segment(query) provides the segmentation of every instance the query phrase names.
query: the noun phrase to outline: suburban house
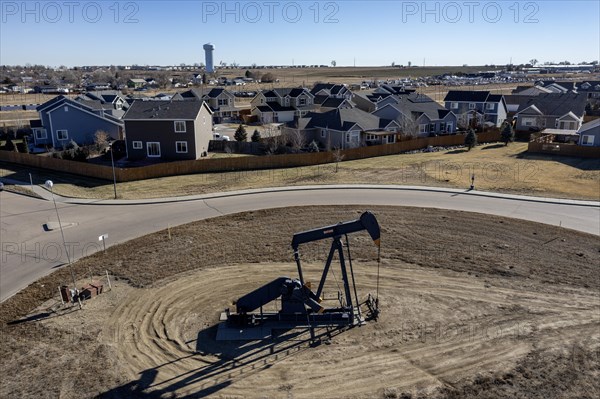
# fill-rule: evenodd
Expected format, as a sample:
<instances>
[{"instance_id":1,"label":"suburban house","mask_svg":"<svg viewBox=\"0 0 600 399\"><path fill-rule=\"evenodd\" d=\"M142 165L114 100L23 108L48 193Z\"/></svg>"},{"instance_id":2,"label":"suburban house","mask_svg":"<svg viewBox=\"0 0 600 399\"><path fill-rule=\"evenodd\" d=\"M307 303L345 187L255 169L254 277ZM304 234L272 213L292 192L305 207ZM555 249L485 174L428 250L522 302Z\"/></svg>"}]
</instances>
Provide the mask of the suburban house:
<instances>
[{"instance_id":1,"label":"suburban house","mask_svg":"<svg viewBox=\"0 0 600 399\"><path fill-rule=\"evenodd\" d=\"M135 89L142 88L148 85L148 82L144 79L129 79L127 82L127 87L130 88Z\"/></svg>"},{"instance_id":2,"label":"suburban house","mask_svg":"<svg viewBox=\"0 0 600 399\"><path fill-rule=\"evenodd\" d=\"M577 92L580 93L587 93L588 98L591 99L600 99L600 81L586 81L579 84L578 84L577 88Z\"/></svg>"},{"instance_id":3,"label":"suburban house","mask_svg":"<svg viewBox=\"0 0 600 399\"><path fill-rule=\"evenodd\" d=\"M119 91L109 90L104 91L90 91L76 97L76 100L88 105L98 108L98 104L102 105L102 109L109 114L118 118L122 117L129 106L129 104Z\"/></svg>"},{"instance_id":4,"label":"suburban house","mask_svg":"<svg viewBox=\"0 0 600 399\"><path fill-rule=\"evenodd\" d=\"M343 149L359 147L366 145L387 144L396 142L399 126L397 122L379 117L356 108L337 109L322 113L312 112L299 120L298 131L302 133L307 141L314 140L326 148L339 148Z\"/></svg>"},{"instance_id":5,"label":"suburban house","mask_svg":"<svg viewBox=\"0 0 600 399\"><path fill-rule=\"evenodd\" d=\"M172 98L174 100L186 100L205 101L208 105L213 113L213 117L214 123L220 123L239 118L239 109L235 107L235 96L228 90L221 88L213 88L208 91L204 91L201 89L192 89L182 93L177 96Z\"/></svg>"},{"instance_id":6,"label":"suburban house","mask_svg":"<svg viewBox=\"0 0 600 399\"><path fill-rule=\"evenodd\" d=\"M125 126L127 156L129 160L165 161L178 160L193 160L198 159L205 155L208 150L209 142L212 138L212 112L206 102L200 101L134 101L123 118Z\"/></svg>"},{"instance_id":7,"label":"suburban house","mask_svg":"<svg viewBox=\"0 0 600 399\"><path fill-rule=\"evenodd\" d=\"M398 98L386 91L384 92L375 92L374 90L370 90L353 94L352 101L356 106L358 108L366 112L370 113L378 109L383 107L388 104L394 104L398 103Z\"/></svg>"},{"instance_id":8,"label":"suburban house","mask_svg":"<svg viewBox=\"0 0 600 399\"><path fill-rule=\"evenodd\" d=\"M321 112L326 112L334 109L351 108L356 107L353 102L344 98L340 98L320 96L315 96L315 105L317 109Z\"/></svg>"},{"instance_id":9,"label":"suburban house","mask_svg":"<svg viewBox=\"0 0 600 399\"><path fill-rule=\"evenodd\" d=\"M529 99L521 104L516 114L516 130L525 131L538 131L546 128L555 129L563 129L576 131L581 127L583 120L587 98L587 94L569 93L549 93L530 97Z\"/></svg>"},{"instance_id":10,"label":"suburban house","mask_svg":"<svg viewBox=\"0 0 600 399\"><path fill-rule=\"evenodd\" d=\"M50 146L54 148L62 148L71 141L75 141L79 145L93 144L96 131L104 131L113 139L123 139L123 121L104 109L104 105L97 101L78 101L62 96L58 96L35 108L39 114L39 120L31 121L31 125L33 133L34 145Z\"/></svg>"},{"instance_id":11,"label":"suburban house","mask_svg":"<svg viewBox=\"0 0 600 399\"><path fill-rule=\"evenodd\" d=\"M110 90L112 88L110 83L96 82L92 83L91 83L86 86L86 91L91 91Z\"/></svg>"},{"instance_id":12,"label":"suburban house","mask_svg":"<svg viewBox=\"0 0 600 399\"><path fill-rule=\"evenodd\" d=\"M531 96L542 94L552 93L553 91L542 86L517 86L511 93L512 95Z\"/></svg>"},{"instance_id":13,"label":"suburban house","mask_svg":"<svg viewBox=\"0 0 600 399\"><path fill-rule=\"evenodd\" d=\"M576 83L573 81L540 80L540 81L535 82L535 86L542 87L548 90L553 93L563 93L576 92L577 90Z\"/></svg>"},{"instance_id":14,"label":"suburban house","mask_svg":"<svg viewBox=\"0 0 600 399\"><path fill-rule=\"evenodd\" d=\"M346 86L341 84L321 83L316 83L310 92L313 96L325 96L329 98L334 98L350 100L352 97L352 93Z\"/></svg>"},{"instance_id":15,"label":"suburban house","mask_svg":"<svg viewBox=\"0 0 600 399\"><path fill-rule=\"evenodd\" d=\"M444 100L445 104L445 108L453 112L457 117L457 122L459 127L466 128L471 124L471 120L476 116L478 125L486 125L500 127L507 117L507 106L503 95L492 94L488 91L462 91L450 90Z\"/></svg>"},{"instance_id":16,"label":"suburban house","mask_svg":"<svg viewBox=\"0 0 600 399\"><path fill-rule=\"evenodd\" d=\"M291 122L304 116L315 109L314 100L314 95L304 88L280 88L276 89L260 91L251 101L251 115L256 116L260 122L264 124L271 123L282 123Z\"/></svg>"},{"instance_id":17,"label":"suburban house","mask_svg":"<svg viewBox=\"0 0 600 399\"><path fill-rule=\"evenodd\" d=\"M584 146L589 146L600 147L600 119L596 119L582 125L577 132L579 135L579 140L578 144Z\"/></svg>"},{"instance_id":18,"label":"suburban house","mask_svg":"<svg viewBox=\"0 0 600 399\"><path fill-rule=\"evenodd\" d=\"M457 117L453 112L446 109L426 95L413 93L409 95L400 97L398 103L394 104L388 104L376 110L372 114L380 118L396 121L400 127L400 131L406 135L424 137L451 134L456 133Z\"/></svg>"}]
</instances>

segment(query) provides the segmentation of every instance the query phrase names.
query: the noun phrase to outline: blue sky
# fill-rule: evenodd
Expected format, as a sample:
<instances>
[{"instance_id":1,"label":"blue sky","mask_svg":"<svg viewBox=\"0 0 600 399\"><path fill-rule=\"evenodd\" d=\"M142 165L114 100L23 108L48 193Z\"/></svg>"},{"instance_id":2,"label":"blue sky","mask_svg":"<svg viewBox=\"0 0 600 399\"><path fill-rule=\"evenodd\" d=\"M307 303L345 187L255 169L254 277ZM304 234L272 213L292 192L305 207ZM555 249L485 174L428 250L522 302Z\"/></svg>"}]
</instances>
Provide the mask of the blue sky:
<instances>
[{"instance_id":1,"label":"blue sky","mask_svg":"<svg viewBox=\"0 0 600 399\"><path fill-rule=\"evenodd\" d=\"M214 63L267 64L328 64L335 59L338 66L365 66L398 64L429 65L495 64L524 63L533 58L543 61L591 61L600 59L600 1L516 1L365 1L267 0L230 2L216 1L76 1L72 0L26 2L1 0L0 64L87 65L163 65L204 62L203 44L209 42L215 45Z\"/></svg>"}]
</instances>

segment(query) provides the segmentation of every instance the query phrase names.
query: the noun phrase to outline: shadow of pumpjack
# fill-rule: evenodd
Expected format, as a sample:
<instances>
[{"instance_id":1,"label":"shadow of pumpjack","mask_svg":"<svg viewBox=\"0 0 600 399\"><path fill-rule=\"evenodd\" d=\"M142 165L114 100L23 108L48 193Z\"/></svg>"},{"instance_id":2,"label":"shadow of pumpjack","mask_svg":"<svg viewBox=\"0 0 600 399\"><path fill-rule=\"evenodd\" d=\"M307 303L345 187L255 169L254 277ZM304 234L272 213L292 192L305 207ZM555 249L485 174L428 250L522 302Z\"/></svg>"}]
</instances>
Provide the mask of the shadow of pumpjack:
<instances>
[{"instance_id":1,"label":"shadow of pumpjack","mask_svg":"<svg viewBox=\"0 0 600 399\"><path fill-rule=\"evenodd\" d=\"M254 341L216 341L217 325L199 331L196 342L196 354L192 354L141 372L138 379L99 395L98 398L170 398L177 391L192 385L198 386L198 390L186 395L179 395L175 397L184 399L201 398L213 394L231 385L235 382L270 368L277 363L286 359L296 354L327 343L332 338L346 331L349 327L333 328L323 328L315 330L315 338L311 339L309 329L279 330L279 334L269 339ZM190 370L179 375L162 381L156 381L161 368L184 360L197 358L199 362L206 363L206 355L215 357L219 359L195 369Z\"/></svg>"}]
</instances>

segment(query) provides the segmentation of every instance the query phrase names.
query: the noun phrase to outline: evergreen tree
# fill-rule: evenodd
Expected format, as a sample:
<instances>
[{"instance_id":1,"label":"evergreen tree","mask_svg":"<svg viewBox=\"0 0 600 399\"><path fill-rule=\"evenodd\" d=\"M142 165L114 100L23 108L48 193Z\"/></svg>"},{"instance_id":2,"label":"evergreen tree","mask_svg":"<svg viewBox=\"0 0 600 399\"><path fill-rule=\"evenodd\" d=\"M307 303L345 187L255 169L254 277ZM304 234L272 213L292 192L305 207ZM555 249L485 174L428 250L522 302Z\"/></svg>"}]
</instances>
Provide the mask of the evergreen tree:
<instances>
[{"instance_id":1,"label":"evergreen tree","mask_svg":"<svg viewBox=\"0 0 600 399\"><path fill-rule=\"evenodd\" d=\"M501 132L501 137L506 146L510 143L508 142L513 142L515 137L514 131L511 124L506 122L503 125Z\"/></svg>"},{"instance_id":2,"label":"evergreen tree","mask_svg":"<svg viewBox=\"0 0 600 399\"><path fill-rule=\"evenodd\" d=\"M247 140L247 134L245 129L243 125L241 123L238 128L236 130L234 136L235 140L239 142L246 142Z\"/></svg>"},{"instance_id":3,"label":"evergreen tree","mask_svg":"<svg viewBox=\"0 0 600 399\"><path fill-rule=\"evenodd\" d=\"M466 135L465 138L465 144L468 148L469 152L476 144L477 146L477 135L474 129L470 129Z\"/></svg>"},{"instance_id":4,"label":"evergreen tree","mask_svg":"<svg viewBox=\"0 0 600 399\"><path fill-rule=\"evenodd\" d=\"M254 142L259 142L261 138L260 132L256 129L255 129L251 137L251 141Z\"/></svg>"}]
</instances>

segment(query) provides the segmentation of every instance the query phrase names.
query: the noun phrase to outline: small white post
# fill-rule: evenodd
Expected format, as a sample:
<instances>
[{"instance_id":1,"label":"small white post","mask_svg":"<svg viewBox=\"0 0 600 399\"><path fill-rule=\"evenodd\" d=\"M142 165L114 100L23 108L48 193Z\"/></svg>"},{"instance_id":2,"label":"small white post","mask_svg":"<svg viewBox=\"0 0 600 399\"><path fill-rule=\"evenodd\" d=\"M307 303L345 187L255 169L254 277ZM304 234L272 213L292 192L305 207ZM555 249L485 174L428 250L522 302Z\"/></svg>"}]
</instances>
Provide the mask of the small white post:
<instances>
[{"instance_id":1,"label":"small white post","mask_svg":"<svg viewBox=\"0 0 600 399\"><path fill-rule=\"evenodd\" d=\"M106 271L106 275L109 288L110 289L112 290L112 288L108 272L106 269L105 273Z\"/></svg>"}]
</instances>

